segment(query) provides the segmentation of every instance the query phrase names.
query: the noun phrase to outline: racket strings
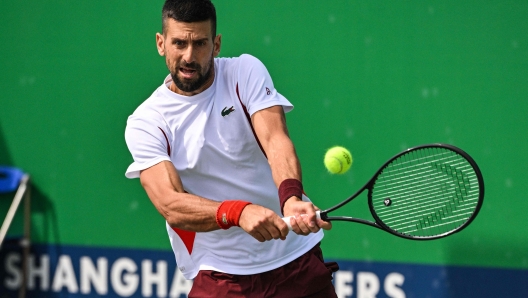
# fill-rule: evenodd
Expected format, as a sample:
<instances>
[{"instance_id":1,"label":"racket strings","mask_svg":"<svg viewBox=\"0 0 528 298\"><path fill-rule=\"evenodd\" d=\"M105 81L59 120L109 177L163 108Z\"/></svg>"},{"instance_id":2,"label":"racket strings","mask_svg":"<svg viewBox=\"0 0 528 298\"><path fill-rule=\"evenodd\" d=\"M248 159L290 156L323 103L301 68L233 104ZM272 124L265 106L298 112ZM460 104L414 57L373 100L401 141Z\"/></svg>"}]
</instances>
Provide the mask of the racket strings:
<instances>
[{"instance_id":1,"label":"racket strings","mask_svg":"<svg viewBox=\"0 0 528 298\"><path fill-rule=\"evenodd\" d=\"M445 183L441 189L443 197L449 197L451 200L447 202L440 208L433 206L433 208L438 208L427 215L420 218L416 224L416 229L430 229L430 227L445 225L447 220L447 224L454 223L460 219L453 216L446 216L449 214L454 214L457 216L467 216L467 213L463 214L456 214L462 205L460 201L464 202L464 196L467 195L467 189L464 187L459 189L460 183L463 186L467 184L469 180L465 179L454 185L449 185L455 187L454 193L452 191L453 196L446 196L445 192L449 188ZM448 176L453 176L457 179L466 177L461 172L457 172L454 168L449 165L443 164L439 164L434 162L430 165L439 170L444 174ZM424 211L432 211L426 208ZM471 211L472 207L469 208Z\"/></svg>"},{"instance_id":2,"label":"racket strings","mask_svg":"<svg viewBox=\"0 0 528 298\"><path fill-rule=\"evenodd\" d=\"M461 226L471 217L475 210L479 200L479 193L478 180L473 168L465 158L453 151L443 148L426 148L406 153L387 165L377 179L372 190L372 199L374 211L381 221L391 229L400 233L418 237L426 237L444 234Z\"/></svg>"},{"instance_id":3,"label":"racket strings","mask_svg":"<svg viewBox=\"0 0 528 298\"><path fill-rule=\"evenodd\" d=\"M387 213L398 214L398 210L402 213L406 214L407 212L420 208L415 206L416 205L415 200L427 196L430 201L428 205L433 207L444 202L444 198L447 196L446 192L448 188L447 184L450 179L448 178L434 180L433 178L427 178L420 182L420 177L416 177L414 179L397 184L391 183L388 188L387 185L375 189L379 192L385 190L383 196L391 197L398 194L403 198L399 201L398 208L378 212L378 215L382 215ZM469 193L478 192L474 190L472 191L467 189L466 184L471 183L477 183L476 178L471 181L469 179L462 190L456 192L456 196L458 197L458 203L466 201ZM436 185L440 183L445 183L445 185L439 189ZM433 186L431 182L436 183ZM453 197L453 203L456 203ZM428 185L424 186L420 184Z\"/></svg>"}]
</instances>

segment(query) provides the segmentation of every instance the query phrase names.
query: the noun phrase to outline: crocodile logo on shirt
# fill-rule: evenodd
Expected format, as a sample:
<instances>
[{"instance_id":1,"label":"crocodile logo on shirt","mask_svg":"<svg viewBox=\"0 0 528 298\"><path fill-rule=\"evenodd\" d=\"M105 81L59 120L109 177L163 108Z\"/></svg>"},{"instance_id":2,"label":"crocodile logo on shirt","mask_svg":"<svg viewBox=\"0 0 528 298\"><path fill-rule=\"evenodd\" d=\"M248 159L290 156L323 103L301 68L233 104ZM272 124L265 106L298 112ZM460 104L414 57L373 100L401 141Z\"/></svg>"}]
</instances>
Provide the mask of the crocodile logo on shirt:
<instances>
[{"instance_id":1,"label":"crocodile logo on shirt","mask_svg":"<svg viewBox=\"0 0 528 298\"><path fill-rule=\"evenodd\" d=\"M224 117L230 114L230 113L235 111L233 107L233 106L228 109L226 106L223 110L222 109L221 115Z\"/></svg>"}]
</instances>

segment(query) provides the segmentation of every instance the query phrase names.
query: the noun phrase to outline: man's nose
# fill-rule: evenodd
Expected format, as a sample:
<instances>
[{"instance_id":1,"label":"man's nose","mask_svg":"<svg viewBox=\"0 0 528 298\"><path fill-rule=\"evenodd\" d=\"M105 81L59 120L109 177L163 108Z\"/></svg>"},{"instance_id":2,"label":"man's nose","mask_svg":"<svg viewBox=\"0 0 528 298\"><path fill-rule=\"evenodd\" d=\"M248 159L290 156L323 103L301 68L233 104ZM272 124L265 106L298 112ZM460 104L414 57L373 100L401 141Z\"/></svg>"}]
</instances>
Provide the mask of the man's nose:
<instances>
[{"instance_id":1,"label":"man's nose","mask_svg":"<svg viewBox=\"0 0 528 298\"><path fill-rule=\"evenodd\" d=\"M182 56L182 58L187 64L195 62L195 56L194 49L192 45L189 45L185 50Z\"/></svg>"}]
</instances>

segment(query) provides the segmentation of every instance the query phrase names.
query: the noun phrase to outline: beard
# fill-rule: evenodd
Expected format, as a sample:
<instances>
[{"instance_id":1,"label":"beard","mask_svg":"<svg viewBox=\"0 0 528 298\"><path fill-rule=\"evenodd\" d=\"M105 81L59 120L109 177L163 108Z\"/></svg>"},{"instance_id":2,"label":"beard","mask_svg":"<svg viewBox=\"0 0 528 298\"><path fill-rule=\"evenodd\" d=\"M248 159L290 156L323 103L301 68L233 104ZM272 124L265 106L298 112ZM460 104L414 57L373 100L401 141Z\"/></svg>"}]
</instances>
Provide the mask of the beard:
<instances>
[{"instance_id":1,"label":"beard","mask_svg":"<svg viewBox=\"0 0 528 298\"><path fill-rule=\"evenodd\" d=\"M206 65L207 68L203 74L203 67L199 64L195 62L190 63L182 62L171 72L171 76L176 86L182 91L187 92L191 92L195 91L199 89L206 84L213 74L213 58L211 58L208 65ZM180 67L189 68L195 70L198 75L198 77L192 80L188 79L181 79L178 75Z\"/></svg>"}]
</instances>

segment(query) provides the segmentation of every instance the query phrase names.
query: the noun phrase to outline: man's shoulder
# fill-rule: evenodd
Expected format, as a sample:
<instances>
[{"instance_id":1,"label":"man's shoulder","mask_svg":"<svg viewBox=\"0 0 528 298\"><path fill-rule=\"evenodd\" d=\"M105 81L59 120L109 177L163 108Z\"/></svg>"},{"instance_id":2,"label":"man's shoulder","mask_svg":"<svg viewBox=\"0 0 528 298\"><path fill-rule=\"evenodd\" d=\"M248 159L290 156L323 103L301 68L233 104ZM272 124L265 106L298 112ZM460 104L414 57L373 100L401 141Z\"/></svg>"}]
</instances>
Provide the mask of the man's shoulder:
<instances>
[{"instance_id":1,"label":"man's shoulder","mask_svg":"<svg viewBox=\"0 0 528 298\"><path fill-rule=\"evenodd\" d=\"M244 53L238 56L222 57L216 57L215 60L226 61L234 61L234 62L245 59L252 59L252 58L256 59L256 57L250 54Z\"/></svg>"},{"instance_id":2,"label":"man's shoulder","mask_svg":"<svg viewBox=\"0 0 528 298\"><path fill-rule=\"evenodd\" d=\"M237 84L241 82L247 82L247 78L257 74L263 73L266 68L260 60L254 56L249 54L241 54L240 56L227 58L217 58L215 67L220 76L229 82L235 81Z\"/></svg>"},{"instance_id":3,"label":"man's shoulder","mask_svg":"<svg viewBox=\"0 0 528 298\"><path fill-rule=\"evenodd\" d=\"M223 68L238 67L244 67L250 65L258 64L262 64L262 62L256 57L250 54L241 54L240 56L215 58L217 65Z\"/></svg>"}]
</instances>

